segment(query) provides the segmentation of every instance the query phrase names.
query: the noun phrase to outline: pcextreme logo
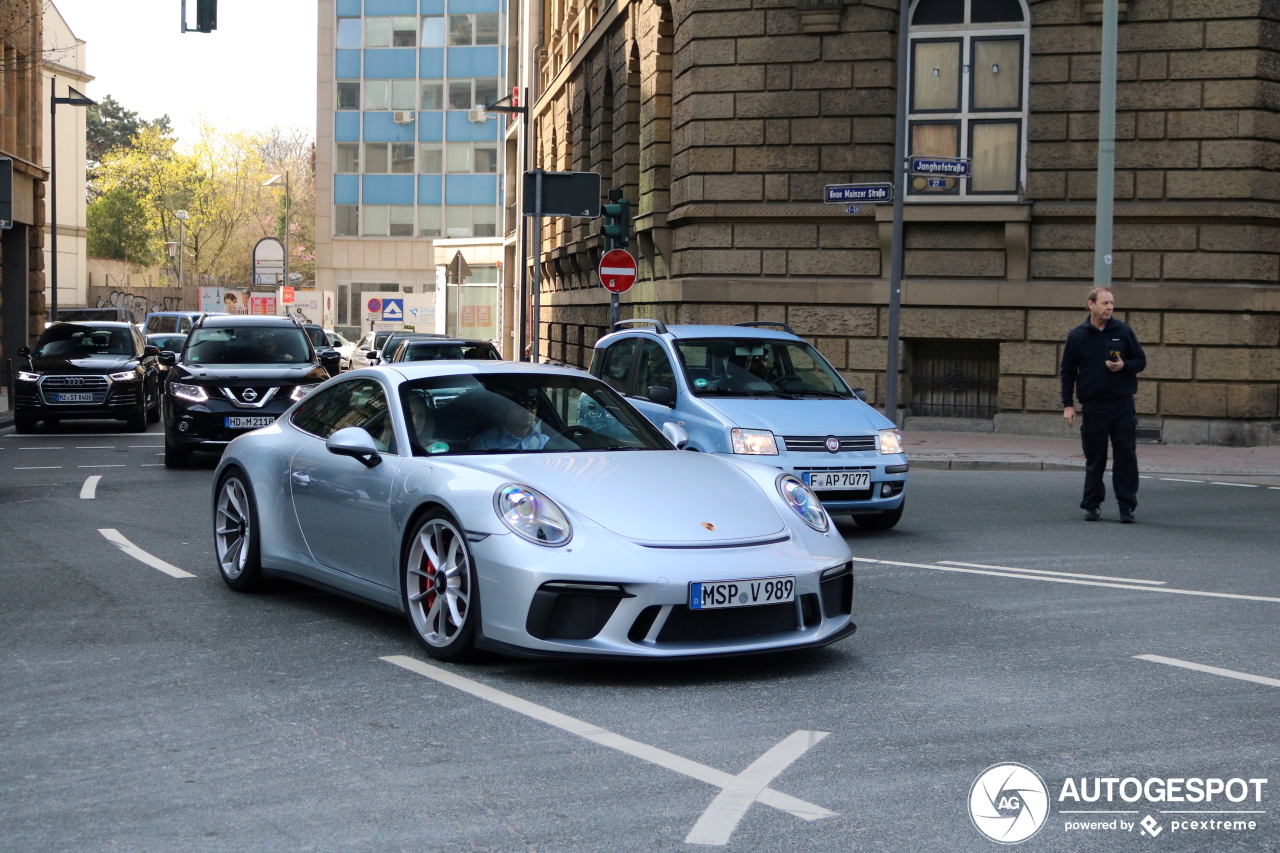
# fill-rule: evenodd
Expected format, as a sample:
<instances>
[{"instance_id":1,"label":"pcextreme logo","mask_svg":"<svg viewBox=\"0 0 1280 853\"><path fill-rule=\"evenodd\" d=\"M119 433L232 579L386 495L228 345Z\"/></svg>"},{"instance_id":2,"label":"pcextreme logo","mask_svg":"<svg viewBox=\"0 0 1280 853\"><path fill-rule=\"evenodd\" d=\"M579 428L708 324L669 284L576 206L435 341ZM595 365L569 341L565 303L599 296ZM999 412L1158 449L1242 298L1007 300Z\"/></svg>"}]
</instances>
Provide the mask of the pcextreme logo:
<instances>
[{"instance_id":1,"label":"pcextreme logo","mask_svg":"<svg viewBox=\"0 0 1280 853\"><path fill-rule=\"evenodd\" d=\"M993 841L1006 844L1016 844L1031 838L1042 828L1048 815L1049 805L1048 789L1043 779L1033 770L1021 764L1005 762L993 765L982 772L972 783L968 802L970 817L975 827L985 836Z\"/></svg>"}]
</instances>

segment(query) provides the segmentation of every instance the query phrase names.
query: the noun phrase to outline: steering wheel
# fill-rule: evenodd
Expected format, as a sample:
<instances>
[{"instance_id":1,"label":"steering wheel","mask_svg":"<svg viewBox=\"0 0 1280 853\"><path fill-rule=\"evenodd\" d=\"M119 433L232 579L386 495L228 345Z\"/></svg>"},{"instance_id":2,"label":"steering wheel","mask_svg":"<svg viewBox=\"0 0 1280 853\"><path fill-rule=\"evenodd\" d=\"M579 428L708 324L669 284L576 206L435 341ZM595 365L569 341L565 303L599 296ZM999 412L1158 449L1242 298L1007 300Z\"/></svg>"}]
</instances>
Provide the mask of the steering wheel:
<instances>
[{"instance_id":1,"label":"steering wheel","mask_svg":"<svg viewBox=\"0 0 1280 853\"><path fill-rule=\"evenodd\" d=\"M569 427L561 434L573 439L579 439L589 435L596 435L595 431L582 425Z\"/></svg>"},{"instance_id":2,"label":"steering wheel","mask_svg":"<svg viewBox=\"0 0 1280 853\"><path fill-rule=\"evenodd\" d=\"M772 383L776 385L781 385L787 382L796 382L801 383L805 382L801 378L794 374L785 374L775 378Z\"/></svg>"}]
</instances>

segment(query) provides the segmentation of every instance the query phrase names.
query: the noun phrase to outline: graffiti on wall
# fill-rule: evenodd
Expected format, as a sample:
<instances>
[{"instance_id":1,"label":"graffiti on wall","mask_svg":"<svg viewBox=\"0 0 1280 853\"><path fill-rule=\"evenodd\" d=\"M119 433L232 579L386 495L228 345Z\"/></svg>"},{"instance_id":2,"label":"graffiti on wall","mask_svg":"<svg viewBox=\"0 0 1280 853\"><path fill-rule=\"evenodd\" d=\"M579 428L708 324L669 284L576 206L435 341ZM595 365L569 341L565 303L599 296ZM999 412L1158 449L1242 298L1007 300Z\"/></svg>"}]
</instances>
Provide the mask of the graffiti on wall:
<instances>
[{"instance_id":1,"label":"graffiti on wall","mask_svg":"<svg viewBox=\"0 0 1280 853\"><path fill-rule=\"evenodd\" d=\"M131 309L137 317L142 317L151 312L170 311L182 310L183 297L179 295L172 295L149 299L144 295L139 295L119 290L114 290L105 296L98 297L94 306L100 308L110 307Z\"/></svg>"}]
</instances>

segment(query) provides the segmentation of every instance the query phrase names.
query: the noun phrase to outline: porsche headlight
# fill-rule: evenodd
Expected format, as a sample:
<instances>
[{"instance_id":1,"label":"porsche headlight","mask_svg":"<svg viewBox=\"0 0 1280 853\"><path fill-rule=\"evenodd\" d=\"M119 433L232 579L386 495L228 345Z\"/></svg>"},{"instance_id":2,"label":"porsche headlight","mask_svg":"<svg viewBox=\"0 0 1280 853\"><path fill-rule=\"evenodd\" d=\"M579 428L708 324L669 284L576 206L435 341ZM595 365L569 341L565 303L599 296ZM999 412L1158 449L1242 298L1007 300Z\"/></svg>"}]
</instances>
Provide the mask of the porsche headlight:
<instances>
[{"instance_id":1,"label":"porsche headlight","mask_svg":"<svg viewBox=\"0 0 1280 853\"><path fill-rule=\"evenodd\" d=\"M736 454L759 455L778 455L777 445L773 434L770 430L733 428L731 432L732 451Z\"/></svg>"},{"instance_id":2,"label":"porsche headlight","mask_svg":"<svg viewBox=\"0 0 1280 853\"><path fill-rule=\"evenodd\" d=\"M19 371L17 375L18 381L33 382L37 381L39 378L39 374L25 371Z\"/></svg>"},{"instance_id":3,"label":"porsche headlight","mask_svg":"<svg viewBox=\"0 0 1280 853\"><path fill-rule=\"evenodd\" d=\"M138 379L137 371L132 370L109 374L109 378L113 381L128 381Z\"/></svg>"},{"instance_id":4,"label":"porsche headlight","mask_svg":"<svg viewBox=\"0 0 1280 853\"><path fill-rule=\"evenodd\" d=\"M820 532L827 532L830 527L830 519L814 492L793 474L781 474L776 481L778 491L784 501L811 527Z\"/></svg>"},{"instance_id":5,"label":"porsche headlight","mask_svg":"<svg viewBox=\"0 0 1280 853\"><path fill-rule=\"evenodd\" d=\"M902 453L902 440L900 431L897 429L884 429L879 431L879 452L882 454L898 454Z\"/></svg>"},{"instance_id":6,"label":"porsche headlight","mask_svg":"<svg viewBox=\"0 0 1280 853\"><path fill-rule=\"evenodd\" d=\"M317 387L319 383L306 385L300 385L295 387L290 395L290 399L296 402L301 400L308 394Z\"/></svg>"},{"instance_id":7,"label":"porsche headlight","mask_svg":"<svg viewBox=\"0 0 1280 853\"><path fill-rule=\"evenodd\" d=\"M168 386L171 393L178 398L197 403L208 400L209 396L203 387L197 385L178 383L172 383Z\"/></svg>"},{"instance_id":8,"label":"porsche headlight","mask_svg":"<svg viewBox=\"0 0 1280 853\"><path fill-rule=\"evenodd\" d=\"M495 492L494 501L495 510L503 522L510 530L528 541L544 546L562 546L570 541L572 534L571 525L561 509L545 495L527 486L511 483L501 487Z\"/></svg>"}]
</instances>

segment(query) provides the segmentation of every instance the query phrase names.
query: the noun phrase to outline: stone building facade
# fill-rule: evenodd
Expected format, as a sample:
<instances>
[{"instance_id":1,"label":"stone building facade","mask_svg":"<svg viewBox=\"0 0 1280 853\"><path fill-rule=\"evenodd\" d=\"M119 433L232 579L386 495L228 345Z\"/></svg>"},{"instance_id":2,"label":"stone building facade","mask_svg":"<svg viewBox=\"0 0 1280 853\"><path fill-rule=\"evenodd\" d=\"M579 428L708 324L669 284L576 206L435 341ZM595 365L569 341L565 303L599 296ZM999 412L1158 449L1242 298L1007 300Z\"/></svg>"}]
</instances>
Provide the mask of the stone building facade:
<instances>
[{"instance_id":1,"label":"stone building facade","mask_svg":"<svg viewBox=\"0 0 1280 853\"><path fill-rule=\"evenodd\" d=\"M540 6L537 59L528 67L535 164L552 170L598 171L633 202L640 281L622 300L622 315L695 323L783 320L815 344L875 401L884 401L891 207L863 205L854 213L821 202L825 183L890 180L895 131L898 4L888 0L618 0L598 6L585 0L550 0ZM915 179L907 188L900 398L906 416L968 418L967 427L1053 432L1062 420L1056 377L1061 341L1081 320L1092 279L1101 3L1079 0L912 0L909 153L966 156L974 161L973 181ZM1280 443L1280 7L1270 0L1133 0L1121 3L1113 276L1119 316L1135 328L1149 355L1137 404L1144 424L1170 442ZM543 355L581 365L607 324L608 295L593 279L601 244L596 220L548 220L541 254Z\"/></svg>"},{"instance_id":2,"label":"stone building facade","mask_svg":"<svg viewBox=\"0 0 1280 853\"><path fill-rule=\"evenodd\" d=\"M17 350L37 338L42 331L45 311L44 241L46 169L41 164L43 110L41 92L43 0L10 0L0 4L0 156L13 160L12 209L11 227L0 231L0 367L16 359Z\"/></svg>"}]
</instances>

